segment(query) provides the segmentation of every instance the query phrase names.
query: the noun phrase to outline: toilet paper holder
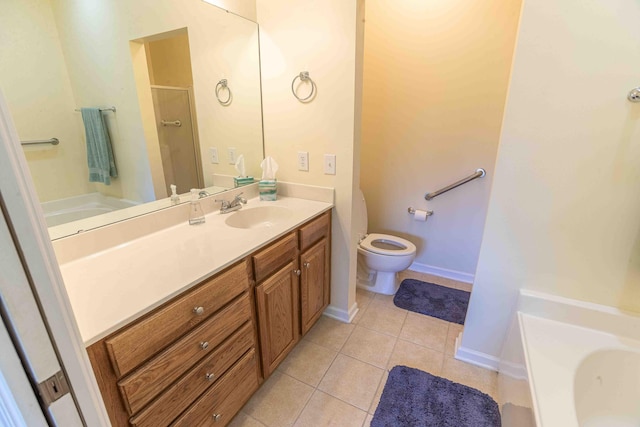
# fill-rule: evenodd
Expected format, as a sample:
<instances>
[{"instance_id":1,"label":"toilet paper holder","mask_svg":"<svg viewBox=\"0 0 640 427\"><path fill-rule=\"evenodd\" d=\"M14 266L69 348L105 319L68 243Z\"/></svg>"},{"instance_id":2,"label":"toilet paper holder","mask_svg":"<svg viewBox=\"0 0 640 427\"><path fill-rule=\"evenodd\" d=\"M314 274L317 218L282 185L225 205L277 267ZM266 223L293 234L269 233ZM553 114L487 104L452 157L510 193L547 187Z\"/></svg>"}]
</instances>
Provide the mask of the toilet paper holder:
<instances>
[{"instance_id":1,"label":"toilet paper holder","mask_svg":"<svg viewBox=\"0 0 640 427\"><path fill-rule=\"evenodd\" d=\"M416 211L416 209L412 207L408 207L408 209L407 210L410 215L414 215ZM433 215L433 211L431 211L427 210L427 216L429 216Z\"/></svg>"}]
</instances>

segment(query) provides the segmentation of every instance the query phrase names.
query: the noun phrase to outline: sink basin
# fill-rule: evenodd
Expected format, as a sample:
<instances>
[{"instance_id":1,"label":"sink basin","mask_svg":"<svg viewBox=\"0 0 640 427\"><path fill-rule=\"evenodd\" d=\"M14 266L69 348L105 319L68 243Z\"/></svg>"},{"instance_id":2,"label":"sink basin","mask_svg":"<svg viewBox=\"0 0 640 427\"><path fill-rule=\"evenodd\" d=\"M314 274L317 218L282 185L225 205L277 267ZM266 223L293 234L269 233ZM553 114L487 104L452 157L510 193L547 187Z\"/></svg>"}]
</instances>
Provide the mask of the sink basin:
<instances>
[{"instance_id":1,"label":"sink basin","mask_svg":"<svg viewBox=\"0 0 640 427\"><path fill-rule=\"evenodd\" d=\"M272 227L289 219L292 215L292 211L286 207L276 206L261 206L253 208L244 208L229 215L225 222L230 227L245 229L266 228Z\"/></svg>"}]
</instances>

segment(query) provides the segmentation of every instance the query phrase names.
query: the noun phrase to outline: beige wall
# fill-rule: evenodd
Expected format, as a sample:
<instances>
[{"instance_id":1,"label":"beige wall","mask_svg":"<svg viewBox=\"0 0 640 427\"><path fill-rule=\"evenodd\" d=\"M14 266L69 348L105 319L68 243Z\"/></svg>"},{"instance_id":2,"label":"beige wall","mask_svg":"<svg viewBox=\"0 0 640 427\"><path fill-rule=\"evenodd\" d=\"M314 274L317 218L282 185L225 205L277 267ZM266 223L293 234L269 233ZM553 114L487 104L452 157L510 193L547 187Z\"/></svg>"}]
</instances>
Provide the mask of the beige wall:
<instances>
[{"instance_id":1,"label":"beige wall","mask_svg":"<svg viewBox=\"0 0 640 427\"><path fill-rule=\"evenodd\" d=\"M256 44L241 36L249 34L255 42L257 30L254 23L199 0L177 2L169 0L107 1L88 0L79 3L66 0L53 0L54 12L60 33L77 105L116 105L118 113L106 115L112 133L123 196L130 199L147 201L155 199L151 175L159 176L157 171L151 171L145 141L150 144L157 140L155 129L152 112L144 111L139 102L150 106L150 88L145 96L138 97L136 82L146 80L138 72L134 78L133 65L146 62L141 51L128 44L133 40L142 40L146 37L187 28L191 55L194 91L199 127L199 138L204 160L208 146L217 146L221 154L221 170L233 170L232 166L224 163L226 158L225 147L238 145L238 154L245 153L249 167L257 168L262 157L262 142L259 88L260 83ZM216 82L227 77L234 92L234 101L230 107L222 107L213 96ZM205 185L212 185L212 165L205 160L204 170ZM250 67L247 61L250 57L254 63Z\"/></svg>"},{"instance_id":2,"label":"beige wall","mask_svg":"<svg viewBox=\"0 0 640 427\"><path fill-rule=\"evenodd\" d=\"M256 0L205 0L212 4L256 22L257 22L256 9Z\"/></svg>"},{"instance_id":3,"label":"beige wall","mask_svg":"<svg viewBox=\"0 0 640 427\"><path fill-rule=\"evenodd\" d=\"M368 0L366 7L362 157L361 186L367 200L370 231L393 233L407 238L418 246L415 268L426 268L437 273L463 273L459 277L471 279L475 271L486 213L506 94L521 0L461 0L430 2L393 2L389 0ZM488 178L477 180L428 202L423 199L425 193L436 190L475 172L477 168L487 169ZM425 223L414 222L407 211L409 207L434 210L435 214Z\"/></svg>"},{"instance_id":4,"label":"beige wall","mask_svg":"<svg viewBox=\"0 0 640 427\"><path fill-rule=\"evenodd\" d=\"M355 131L358 126L356 91L356 35L357 9L355 1L333 0L319 1L305 0L257 0L257 13L260 26L264 116L265 152L279 163L280 169L277 176L279 180L334 187L336 203L333 219L332 266L332 302L329 312L344 319L355 304L355 236L352 232L353 190L358 181L357 170L359 143ZM306 104L298 102L291 93L291 80L301 71L308 71L319 89L314 100ZM337 174L333 176L323 174L323 157L324 153L337 155ZM297 171L296 155L298 151L309 151L309 172Z\"/></svg>"},{"instance_id":5,"label":"beige wall","mask_svg":"<svg viewBox=\"0 0 640 427\"><path fill-rule=\"evenodd\" d=\"M146 43L149 73L149 78L152 85L180 87L185 88L192 87L193 83L188 35L185 31L174 35L170 37Z\"/></svg>"},{"instance_id":6,"label":"beige wall","mask_svg":"<svg viewBox=\"0 0 640 427\"><path fill-rule=\"evenodd\" d=\"M80 114L73 111L76 107L49 0L12 0L4 3L0 19L0 54L3 64L0 68L0 88L4 93L21 140L36 140L56 137L61 141L58 146L42 145L25 148L25 153L38 195L42 202L79 195L95 191L95 184L89 183L84 140Z\"/></svg>"},{"instance_id":7,"label":"beige wall","mask_svg":"<svg viewBox=\"0 0 640 427\"><path fill-rule=\"evenodd\" d=\"M486 227L462 342L463 347L492 356L498 356L519 289L524 288L640 312L640 104L632 104L625 99L630 89L640 85L640 6L636 0L587 1L581 0L525 0L519 33Z\"/></svg>"}]
</instances>

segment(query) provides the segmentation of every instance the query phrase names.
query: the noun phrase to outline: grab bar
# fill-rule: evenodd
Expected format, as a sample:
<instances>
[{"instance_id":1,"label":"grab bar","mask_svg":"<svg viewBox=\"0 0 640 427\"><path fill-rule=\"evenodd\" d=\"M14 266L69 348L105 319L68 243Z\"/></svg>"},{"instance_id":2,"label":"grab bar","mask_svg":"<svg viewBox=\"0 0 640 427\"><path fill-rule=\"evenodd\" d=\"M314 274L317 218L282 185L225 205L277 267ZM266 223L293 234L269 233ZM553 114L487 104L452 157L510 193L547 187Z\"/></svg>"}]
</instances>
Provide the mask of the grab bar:
<instances>
[{"instance_id":1,"label":"grab bar","mask_svg":"<svg viewBox=\"0 0 640 427\"><path fill-rule=\"evenodd\" d=\"M21 145L34 145L45 144L58 145L59 143L59 139L54 137L46 140L35 140L21 141Z\"/></svg>"},{"instance_id":2,"label":"grab bar","mask_svg":"<svg viewBox=\"0 0 640 427\"><path fill-rule=\"evenodd\" d=\"M424 196L426 200L430 200L439 195L449 191L455 188L473 180L477 178L481 178L486 175L486 171L480 167L476 172L471 175L452 184L438 190L434 192L428 193Z\"/></svg>"}]
</instances>

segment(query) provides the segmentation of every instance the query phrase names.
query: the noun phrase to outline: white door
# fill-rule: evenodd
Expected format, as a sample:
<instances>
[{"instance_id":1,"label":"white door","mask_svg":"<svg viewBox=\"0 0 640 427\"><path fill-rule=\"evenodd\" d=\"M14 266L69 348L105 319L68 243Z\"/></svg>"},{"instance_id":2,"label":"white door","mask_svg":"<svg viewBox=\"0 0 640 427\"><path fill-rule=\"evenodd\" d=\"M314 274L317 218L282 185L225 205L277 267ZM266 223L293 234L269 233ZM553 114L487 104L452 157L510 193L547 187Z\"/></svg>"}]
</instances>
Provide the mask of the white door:
<instances>
[{"instance_id":1,"label":"white door","mask_svg":"<svg viewBox=\"0 0 640 427\"><path fill-rule=\"evenodd\" d=\"M23 153L4 98L0 92L0 311L4 325L12 339L14 349L21 358L26 375L33 384L43 383L54 399L58 390L60 397L43 410L50 426L109 426L109 421L88 358L77 328L36 194L34 190ZM8 384L14 395L18 397L18 409L22 405L33 406L25 395L14 391L20 388L16 384ZM71 393L64 393L63 377L67 380ZM30 411L22 417L33 415ZM50 380L57 374L57 381ZM28 426L40 424L28 422Z\"/></svg>"}]
</instances>

